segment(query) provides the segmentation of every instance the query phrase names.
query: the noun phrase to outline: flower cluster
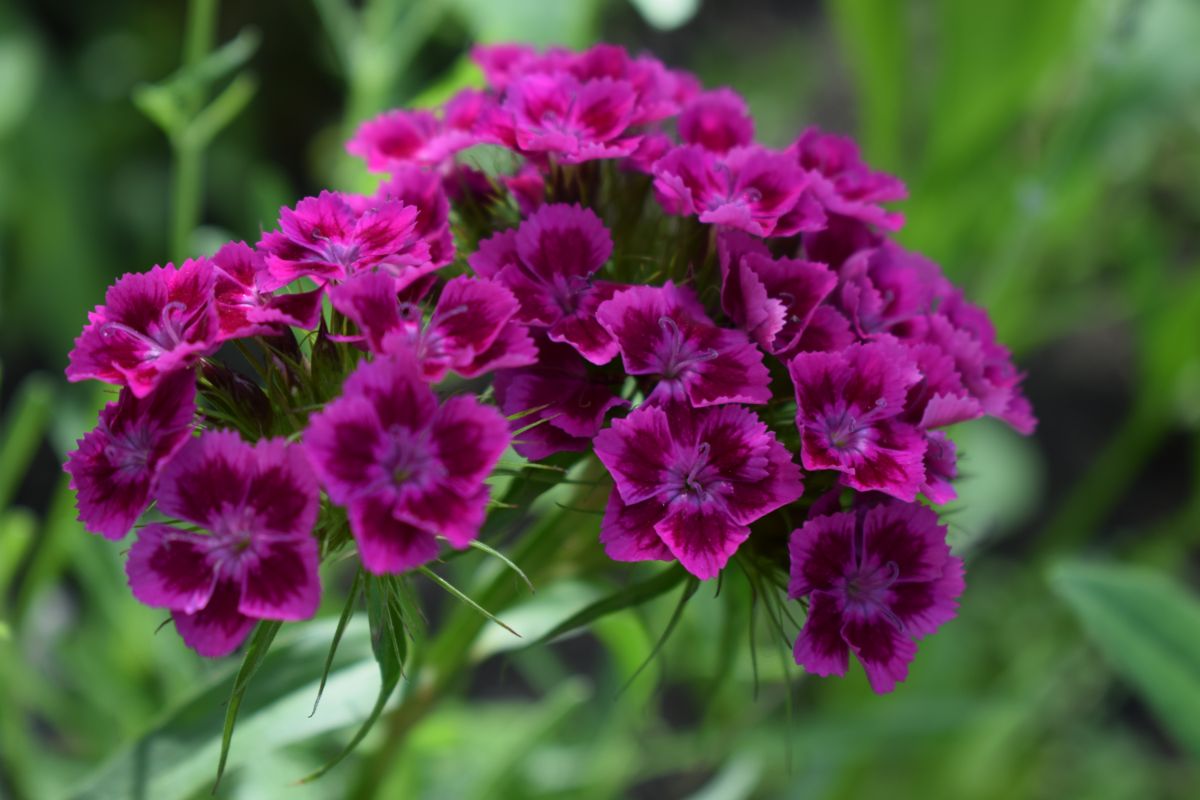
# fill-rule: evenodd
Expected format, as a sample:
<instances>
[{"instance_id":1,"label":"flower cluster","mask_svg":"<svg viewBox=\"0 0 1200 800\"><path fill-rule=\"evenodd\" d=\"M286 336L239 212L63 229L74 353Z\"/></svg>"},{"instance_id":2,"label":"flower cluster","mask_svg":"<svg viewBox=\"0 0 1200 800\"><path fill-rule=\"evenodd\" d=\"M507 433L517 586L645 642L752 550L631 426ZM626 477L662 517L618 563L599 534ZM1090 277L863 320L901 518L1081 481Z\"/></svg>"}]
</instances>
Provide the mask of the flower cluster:
<instances>
[{"instance_id":1,"label":"flower cluster","mask_svg":"<svg viewBox=\"0 0 1200 800\"><path fill-rule=\"evenodd\" d=\"M880 693L904 678L918 641L952 617L964 572L929 504L953 499L957 457L947 427L988 414L1027 434L1036 425L1018 373L987 319L931 262L888 238L904 218L884 205L906 197L901 181L867 168L852 141L810 128L783 150L758 145L747 104L729 88L705 91L694 77L605 44L580 53L504 44L474 51L488 86L462 91L439 110L393 110L363 124L346 149L385 177L371 196L327 191L286 208L255 246L232 242L213 255L120 278L90 317L70 356L69 379L99 379L122 388L67 461L83 524L91 531L119 540L138 526L126 569L134 596L170 612L184 641L205 656L235 650L257 619L297 620L316 613L319 562L349 547L370 574L406 573L478 538L491 505L490 478L502 457L569 465L593 454L613 478L598 542L613 561L674 560L699 581L717 577L734 559L748 575L770 573L808 613L795 644L795 660L812 674L845 674L852 650Z\"/></svg>"}]
</instances>

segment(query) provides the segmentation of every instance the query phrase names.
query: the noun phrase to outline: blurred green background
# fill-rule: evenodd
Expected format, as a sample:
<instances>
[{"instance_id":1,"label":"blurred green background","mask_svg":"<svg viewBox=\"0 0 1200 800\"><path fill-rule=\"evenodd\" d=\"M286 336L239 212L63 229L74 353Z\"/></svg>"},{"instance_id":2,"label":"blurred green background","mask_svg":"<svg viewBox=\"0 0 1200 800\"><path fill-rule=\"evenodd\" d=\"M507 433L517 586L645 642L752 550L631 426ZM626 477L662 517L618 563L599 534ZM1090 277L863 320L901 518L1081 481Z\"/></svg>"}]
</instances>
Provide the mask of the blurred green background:
<instances>
[{"instance_id":1,"label":"blurred green background","mask_svg":"<svg viewBox=\"0 0 1200 800\"><path fill-rule=\"evenodd\" d=\"M1200 561L1200 4L1194 0L828 0L342 0L223 2L211 33L188 23L189 3L146 0L8 0L0 11L0 798L208 797L233 663L202 663L125 590L120 548L80 530L59 464L107 396L98 386L65 384L62 373L71 341L113 277L271 227L279 207L324 187L359 188L366 177L340 151L353 122L396 104L434 102L475 77L463 55L473 41L614 42L644 50L748 97L764 143L783 146L807 123L857 135L871 163L903 177L911 190L902 242L931 256L990 313L1024 370L1041 427L1029 441L984 422L957 431L965 480L947 518L970 575L959 618L923 644L909 680L889 697L872 696L857 666L846 680L809 680L783 658L764 624L751 657L744 596L699 591L659 659L620 692L668 622L675 597L604 618L589 634L531 649L496 628L473 645L478 665L463 698L436 709L384 767L378 796L434 798L1191 798L1200 796ZM246 697L222 798L340 798L373 770L383 725L352 758L314 785L290 785L337 752L372 705L379 681L361 618L350 625L318 712L308 717L339 604L335 598L315 623L288 627ZM543 631L626 578L564 579L501 615L519 630ZM448 566L463 586L492 566L473 553ZM184 63L225 44L194 76L163 84ZM574 515L571 535L595 537L596 517Z\"/></svg>"}]
</instances>

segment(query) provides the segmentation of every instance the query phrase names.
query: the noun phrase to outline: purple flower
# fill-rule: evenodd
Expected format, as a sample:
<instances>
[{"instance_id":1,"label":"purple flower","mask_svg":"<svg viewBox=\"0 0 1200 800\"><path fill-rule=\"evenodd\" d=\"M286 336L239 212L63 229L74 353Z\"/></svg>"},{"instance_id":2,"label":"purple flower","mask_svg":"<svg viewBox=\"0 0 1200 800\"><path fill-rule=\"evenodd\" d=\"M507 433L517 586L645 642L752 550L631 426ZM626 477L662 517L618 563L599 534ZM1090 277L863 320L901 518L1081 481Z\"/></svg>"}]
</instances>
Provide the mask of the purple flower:
<instances>
[{"instance_id":1,"label":"purple flower","mask_svg":"<svg viewBox=\"0 0 1200 800\"><path fill-rule=\"evenodd\" d=\"M80 520L88 530L113 540L123 538L147 507L160 467L190 438L195 410L195 384L192 372L180 371L166 376L150 394L140 399L127 389L121 391L118 401L109 404L101 411L98 426L77 442L77 448L69 454L65 469L71 475L70 486L75 491Z\"/></svg>"},{"instance_id":2,"label":"purple flower","mask_svg":"<svg viewBox=\"0 0 1200 800\"><path fill-rule=\"evenodd\" d=\"M647 396L647 402L660 404L684 400L695 407L727 403L765 403L770 401L769 376L761 353L742 331L720 328L709 319L691 291L668 282L662 287L636 286L617 293L597 309L596 318L618 344L627 374L655 376L659 380Z\"/></svg>"},{"instance_id":3,"label":"purple flower","mask_svg":"<svg viewBox=\"0 0 1200 800\"><path fill-rule=\"evenodd\" d=\"M506 420L499 413L466 396L454 396L441 405L423 379L418 365L409 354L397 354L362 363L348 379L340 397L311 419L304 439L309 458L332 501L348 508L350 525L364 568L375 573L401 572L436 558L439 533L460 550L476 538L484 517L489 490L484 482L509 442Z\"/></svg>"},{"instance_id":4,"label":"purple flower","mask_svg":"<svg viewBox=\"0 0 1200 800\"><path fill-rule=\"evenodd\" d=\"M219 340L225 340L276 333L281 326L292 326L307 329L315 329L320 318L322 293L321 289L298 293L273 294L266 287L276 283L267 270L262 256L243 242L232 242L223 246L211 259L214 276L214 293L219 319Z\"/></svg>"},{"instance_id":5,"label":"purple flower","mask_svg":"<svg viewBox=\"0 0 1200 800\"><path fill-rule=\"evenodd\" d=\"M945 540L946 531L933 511L921 505L889 501L875 506L811 519L791 535L789 596L794 599L810 595L808 616L793 649L796 662L811 673L824 676L846 674L850 650L854 652L864 667L875 693L892 692L896 682L904 680L916 650L916 642L954 617L958 598L964 588L962 560L952 556Z\"/></svg>"},{"instance_id":6,"label":"purple flower","mask_svg":"<svg viewBox=\"0 0 1200 800\"><path fill-rule=\"evenodd\" d=\"M595 437L595 452L614 477L615 484L601 528L601 539L609 556L617 561L668 560L675 557L690 573L704 580L716 576L750 533L749 525L768 513L799 498L802 492L801 474L787 451L749 409L738 406L724 406L694 411L682 407L668 412L653 406L642 406Z\"/></svg>"},{"instance_id":7,"label":"purple flower","mask_svg":"<svg viewBox=\"0 0 1200 800\"><path fill-rule=\"evenodd\" d=\"M816 309L837 284L837 277L824 265L797 259L774 259L763 243L739 232L726 232L717 240L722 276L722 307L734 322L745 331L768 353L779 354L794 353Z\"/></svg>"},{"instance_id":8,"label":"purple flower","mask_svg":"<svg viewBox=\"0 0 1200 800\"><path fill-rule=\"evenodd\" d=\"M347 200L361 212L368 211L371 207L394 201L414 208L418 211L413 232L418 240L424 242L428 248L428 261L433 268L440 268L452 262L455 255L454 243L449 222L450 204L443 186L443 180L437 173L409 165L400 165L392 171L392 177L380 185L373 198L352 197Z\"/></svg>"},{"instance_id":9,"label":"purple flower","mask_svg":"<svg viewBox=\"0 0 1200 800\"><path fill-rule=\"evenodd\" d=\"M378 354L408 350L419 360L424 379L429 382L439 382L450 369L469 378L499 368L522 366L535 360L536 351L524 326L513 321L518 302L507 288L496 282L463 276L452 279L443 289L430 319L425 324L420 307L399 300L391 277L376 273L358 276L332 289L329 296L335 308L357 324L369 348Z\"/></svg>"},{"instance_id":10,"label":"purple flower","mask_svg":"<svg viewBox=\"0 0 1200 800\"><path fill-rule=\"evenodd\" d=\"M492 101L482 91L467 89L460 92L446 104L440 115L426 110L394 110L386 112L360 125L355 135L346 145L347 152L364 159L369 170L376 172L391 172L408 164L441 165L456 153L481 142L477 124Z\"/></svg>"},{"instance_id":11,"label":"purple flower","mask_svg":"<svg viewBox=\"0 0 1200 800\"><path fill-rule=\"evenodd\" d=\"M723 154L734 148L751 144L754 136L754 123L743 98L731 89L722 88L697 95L685 106L678 120L678 130L680 138L685 144L700 146L714 153Z\"/></svg>"},{"instance_id":12,"label":"purple flower","mask_svg":"<svg viewBox=\"0 0 1200 800\"><path fill-rule=\"evenodd\" d=\"M841 285L838 295L840 304L861 337L870 338L881 333L889 333L904 339L918 334L923 325L923 319L952 289L936 264L917 254L908 252L891 242L883 242L879 246L860 250L848 258L839 270Z\"/></svg>"},{"instance_id":13,"label":"purple flower","mask_svg":"<svg viewBox=\"0 0 1200 800\"><path fill-rule=\"evenodd\" d=\"M342 194L323 192L319 196L300 200L295 209L282 208L279 222L281 230L264 234L258 246L265 256L268 269L279 286L301 277L309 277L320 283L343 280L356 273L378 269L388 272L395 278L398 291L435 269L430 260L429 244L416 234L417 208L394 201L383 201L358 213Z\"/></svg>"},{"instance_id":14,"label":"purple flower","mask_svg":"<svg viewBox=\"0 0 1200 800\"><path fill-rule=\"evenodd\" d=\"M913 500L924 482L923 460L927 445L925 437L912 425L901 421L908 389L920 380L921 374L908 358L906 351L892 340L853 345L840 352L799 353L788 365L797 396L797 425L800 430L802 463L807 470L831 469L841 472L844 483L860 491L880 491L906 501Z\"/></svg>"},{"instance_id":15,"label":"purple flower","mask_svg":"<svg viewBox=\"0 0 1200 800\"><path fill-rule=\"evenodd\" d=\"M810 192L829 214L845 216L888 230L896 230L903 226L904 219L902 214L886 211L878 204L907 198L907 189L899 179L883 173L871 172L861 160L857 146L848 138L824 133L815 128L808 128L788 150L812 178Z\"/></svg>"},{"instance_id":16,"label":"purple flower","mask_svg":"<svg viewBox=\"0 0 1200 800\"><path fill-rule=\"evenodd\" d=\"M640 137L626 134L633 121L637 96L629 81L600 78L581 82L569 75L529 74L509 86L503 105L508 117L495 118L490 134L498 140L514 142L517 148L526 152L552 154L565 163L579 163L595 159L624 157L636 150Z\"/></svg>"},{"instance_id":17,"label":"purple flower","mask_svg":"<svg viewBox=\"0 0 1200 800\"><path fill-rule=\"evenodd\" d=\"M596 309L622 287L617 284L592 280L592 276L605 264L612 252L612 239L607 229L591 210L571 205L555 204L541 207L514 231L503 231L480 243L479 249L469 257L469 265L480 276L492 279L510 288L521 306L516 318L531 325L546 326L550 340L570 344L592 363L605 364L617 354L617 346L609 334L596 320Z\"/></svg>"},{"instance_id":18,"label":"purple flower","mask_svg":"<svg viewBox=\"0 0 1200 800\"><path fill-rule=\"evenodd\" d=\"M689 145L674 149L654 165L654 190L659 202L668 213L683 215L697 215L702 222L730 227L759 236L790 235L801 229L787 230L780 225L784 215L792 211L809 181L805 173L787 156L757 147L739 147L718 158L700 146Z\"/></svg>"},{"instance_id":19,"label":"purple flower","mask_svg":"<svg viewBox=\"0 0 1200 800\"><path fill-rule=\"evenodd\" d=\"M529 460L539 460L559 451L584 451L590 449L591 441L600 430L608 410L628 403L615 395L610 382L594 374L595 370L571 347L550 341L543 335L536 337L537 357L530 366L496 372L493 384L498 406L504 414L510 416L532 411L512 420L513 428L521 428L540 423L522 432L513 442L514 450Z\"/></svg>"},{"instance_id":20,"label":"purple flower","mask_svg":"<svg viewBox=\"0 0 1200 800\"><path fill-rule=\"evenodd\" d=\"M207 534L156 523L139 530L125 569L135 598L150 606L170 609L177 629L186 644L207 658L228 655L243 641L258 619L299 620L313 616L320 598L317 543L311 534L318 512L318 486L299 448L278 438L249 445L232 432L209 432L185 445L161 472L157 493L158 507L162 512L206 529Z\"/></svg>"},{"instance_id":21,"label":"purple flower","mask_svg":"<svg viewBox=\"0 0 1200 800\"><path fill-rule=\"evenodd\" d=\"M217 349L219 328L217 307L214 301L214 273L209 260L201 258L187 261L177 270L174 266L156 267L145 273L126 274L107 290L104 304L88 314L88 321L70 354L66 375L71 382L92 379L128 386L136 397L146 397L165 375L191 366Z\"/></svg>"}]
</instances>

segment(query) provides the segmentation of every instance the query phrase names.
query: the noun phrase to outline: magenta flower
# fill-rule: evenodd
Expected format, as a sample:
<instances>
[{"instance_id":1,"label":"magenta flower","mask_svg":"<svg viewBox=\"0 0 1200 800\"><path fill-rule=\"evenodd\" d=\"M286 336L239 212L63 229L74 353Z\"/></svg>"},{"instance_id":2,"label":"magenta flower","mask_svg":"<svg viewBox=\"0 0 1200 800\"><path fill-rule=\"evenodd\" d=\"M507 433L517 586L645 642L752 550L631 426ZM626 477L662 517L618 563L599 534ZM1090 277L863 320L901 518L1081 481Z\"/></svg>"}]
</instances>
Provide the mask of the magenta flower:
<instances>
[{"instance_id":1,"label":"magenta flower","mask_svg":"<svg viewBox=\"0 0 1200 800\"><path fill-rule=\"evenodd\" d=\"M766 403L770 401L769 374L760 352L742 331L720 328L709 319L693 293L668 281L663 287L637 286L619 292L599 307L595 317L618 344L627 374L655 376L658 382L647 395L647 402L661 404L684 401L695 407L727 403Z\"/></svg>"},{"instance_id":2,"label":"magenta flower","mask_svg":"<svg viewBox=\"0 0 1200 800\"><path fill-rule=\"evenodd\" d=\"M134 597L149 606L169 609L184 642L204 657L226 656L244 640L258 619L295 620L310 618L317 610L320 594L317 544L311 533L318 514L318 486L298 446L276 439L247 444L234 432L210 432L190 441L161 471L157 495L159 510L205 529L207 534L158 523L140 529L125 568Z\"/></svg>"},{"instance_id":3,"label":"magenta flower","mask_svg":"<svg viewBox=\"0 0 1200 800\"><path fill-rule=\"evenodd\" d=\"M445 105L440 114L425 110L395 110L386 112L360 125L355 135L346 145L347 152L364 159L369 170L376 172L391 172L408 164L441 165L458 152L480 142L481 138L477 131L480 117L492 102L482 91L467 89L460 92Z\"/></svg>"},{"instance_id":4,"label":"magenta flower","mask_svg":"<svg viewBox=\"0 0 1200 800\"><path fill-rule=\"evenodd\" d=\"M409 165L401 165L392 170L392 177L380 185L373 198L354 197L347 200L361 212L368 211L371 207L394 201L417 210L414 232L417 239L428 246L428 261L433 268L440 268L452 262L455 255L454 243L449 222L450 204L443 186L443 180L437 173Z\"/></svg>"},{"instance_id":5,"label":"magenta flower","mask_svg":"<svg viewBox=\"0 0 1200 800\"><path fill-rule=\"evenodd\" d=\"M214 273L209 260L201 258L187 261L178 269L172 266L156 267L145 273L126 274L107 290L104 304L88 314L88 321L70 354L66 375L71 382L93 379L127 386L137 398L147 396L166 374L190 367L217 348L219 328L218 313L214 298Z\"/></svg>"},{"instance_id":6,"label":"magenta flower","mask_svg":"<svg viewBox=\"0 0 1200 800\"><path fill-rule=\"evenodd\" d=\"M243 242L232 242L223 246L211 259L215 279L214 292L219 318L219 340L224 340L277 333L281 326L291 326L308 329L317 327L321 312L322 291L318 289L306 292L273 294L267 287L276 283L267 270L262 256Z\"/></svg>"},{"instance_id":7,"label":"magenta flower","mask_svg":"<svg viewBox=\"0 0 1200 800\"><path fill-rule=\"evenodd\" d=\"M617 346L609 334L596 320L596 309L622 287L617 284L592 280L592 276L605 264L612 252L612 237L597 216L589 209L561 204L542 206L514 231L503 231L480 243L479 248L467 261L479 276L495 280L511 289L521 305L516 319L531 325L546 326L550 340L570 344L592 363L605 364L617 354Z\"/></svg>"},{"instance_id":8,"label":"magenta flower","mask_svg":"<svg viewBox=\"0 0 1200 800\"><path fill-rule=\"evenodd\" d=\"M743 98L731 89L721 88L698 95L685 106L678 120L678 132L681 140L686 144L699 146L714 153L723 154L734 148L751 144L754 136L754 123Z\"/></svg>"},{"instance_id":9,"label":"magenta flower","mask_svg":"<svg viewBox=\"0 0 1200 800\"><path fill-rule=\"evenodd\" d=\"M787 354L796 352L803 334L819 305L837 285L837 276L822 264L789 258L774 259L763 243L739 232L726 232L718 240L718 251L722 274L722 307L732 320L768 353Z\"/></svg>"},{"instance_id":10,"label":"magenta flower","mask_svg":"<svg viewBox=\"0 0 1200 800\"><path fill-rule=\"evenodd\" d=\"M429 244L416 234L417 208L394 201L383 201L358 213L347 199L340 194L324 191L319 196L302 199L294 209L282 208L279 222L281 230L264 234L258 246L264 254L269 271L278 284L282 285L301 277L309 277L320 283L343 280L356 273L376 269L386 271L395 278L399 290L436 269L430 261Z\"/></svg>"},{"instance_id":11,"label":"magenta flower","mask_svg":"<svg viewBox=\"0 0 1200 800\"><path fill-rule=\"evenodd\" d=\"M889 501L875 506L813 518L792 534L790 542L791 576L788 593L793 600L809 594L808 616L793 649L796 663L815 675L845 675L851 650L863 665L873 690L885 694L907 677L908 665L916 654L916 642L954 617L958 598L964 588L962 560L952 556L945 540L946 530L932 510L921 505Z\"/></svg>"},{"instance_id":12,"label":"magenta flower","mask_svg":"<svg viewBox=\"0 0 1200 800\"><path fill-rule=\"evenodd\" d=\"M392 278L375 273L358 276L332 289L329 296L335 308L357 324L369 348L378 354L408 350L418 359L426 382L439 382L450 369L468 378L496 369L522 366L536 359L536 351L524 326L512 321L518 306L515 298L505 286L491 281L463 276L452 279L443 289L428 323L423 320L421 309L413 304L399 301Z\"/></svg>"},{"instance_id":13,"label":"magenta flower","mask_svg":"<svg viewBox=\"0 0 1200 800\"><path fill-rule=\"evenodd\" d=\"M512 141L521 151L551 154L566 163L579 163L595 159L625 157L636 149L640 136L626 134L633 121L637 95L628 81L601 78L581 82L568 75L529 74L510 85L503 103L508 118L495 118L490 134L501 141Z\"/></svg>"},{"instance_id":14,"label":"magenta flower","mask_svg":"<svg viewBox=\"0 0 1200 800\"><path fill-rule=\"evenodd\" d=\"M77 442L77 448L69 454L65 469L71 475L70 486L75 491L80 520L88 530L113 540L122 539L150 504L150 498L160 468L190 438L195 410L195 379L190 371L179 371L166 376L152 392L143 398L137 398L128 388L122 391L117 401L106 405L100 413L98 426Z\"/></svg>"},{"instance_id":15,"label":"magenta flower","mask_svg":"<svg viewBox=\"0 0 1200 800\"><path fill-rule=\"evenodd\" d=\"M832 215L846 216L888 230L896 230L903 226L903 214L884 210L879 203L904 200L908 191L899 179L883 173L871 172L861 159L856 145L848 138L824 133L815 128L808 128L788 150L812 178L811 191L816 200Z\"/></svg>"},{"instance_id":16,"label":"magenta flower","mask_svg":"<svg viewBox=\"0 0 1200 800\"><path fill-rule=\"evenodd\" d=\"M537 337L537 355L531 365L522 368L497 371L493 383L497 404L505 416L524 414L511 422L514 429L533 426L519 434L513 442L514 450L529 460L540 460L556 452L589 450L592 438L600 431L608 410L629 404L614 393L612 383L594 374L595 370L571 347L550 341L542 335Z\"/></svg>"},{"instance_id":17,"label":"magenta flower","mask_svg":"<svg viewBox=\"0 0 1200 800\"><path fill-rule=\"evenodd\" d=\"M716 576L750 533L748 525L772 511L799 498L803 492L800 472L787 451L749 409L735 405L693 411L682 407L668 412L653 406L642 406L595 437L595 452L613 476L615 484L601 528L601 539L609 556L617 561L666 560L676 558L692 575L705 580Z\"/></svg>"},{"instance_id":18,"label":"magenta flower","mask_svg":"<svg viewBox=\"0 0 1200 800\"><path fill-rule=\"evenodd\" d=\"M808 183L808 177L787 156L757 147L738 147L719 157L698 146L688 144L671 151L654 165L654 190L659 202L668 213L683 215L697 215L702 222L730 227L759 236L795 234L805 222L801 218L786 228L780 223L795 207Z\"/></svg>"},{"instance_id":19,"label":"magenta flower","mask_svg":"<svg viewBox=\"0 0 1200 800\"><path fill-rule=\"evenodd\" d=\"M844 483L860 491L880 491L906 501L912 501L924 482L923 460L927 445L925 437L912 425L898 419L904 413L907 391L922 378L902 347L892 340L853 345L840 352L800 353L788 364L797 398L797 425L801 433L802 465L809 470L831 469L841 472Z\"/></svg>"},{"instance_id":20,"label":"magenta flower","mask_svg":"<svg viewBox=\"0 0 1200 800\"><path fill-rule=\"evenodd\" d=\"M917 254L909 252L891 242L884 242L879 246L860 250L848 258L839 270L842 285L839 291L840 306L851 320L858 334L866 339L881 333L889 333L904 339L920 333L924 324L923 317L932 311L952 289L936 264Z\"/></svg>"},{"instance_id":21,"label":"magenta flower","mask_svg":"<svg viewBox=\"0 0 1200 800\"><path fill-rule=\"evenodd\" d=\"M375 573L399 572L424 564L438 555L436 536L443 535L454 547L463 548L476 538L484 517L489 490L484 482L509 442L506 419L468 396L454 396L440 406L432 390L424 383L419 366L409 354L396 354L361 364L345 383L342 396L311 418L304 439L309 458L332 501L348 508L350 525L364 568Z\"/></svg>"}]
</instances>

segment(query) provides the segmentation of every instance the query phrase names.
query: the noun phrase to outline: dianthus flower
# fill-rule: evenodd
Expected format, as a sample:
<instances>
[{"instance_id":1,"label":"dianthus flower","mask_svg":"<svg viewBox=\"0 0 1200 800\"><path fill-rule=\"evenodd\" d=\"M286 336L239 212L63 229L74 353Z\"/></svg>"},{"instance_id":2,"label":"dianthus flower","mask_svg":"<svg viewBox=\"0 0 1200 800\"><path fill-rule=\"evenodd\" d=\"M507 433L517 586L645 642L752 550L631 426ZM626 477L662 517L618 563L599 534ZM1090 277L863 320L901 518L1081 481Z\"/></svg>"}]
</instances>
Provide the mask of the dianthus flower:
<instances>
[{"instance_id":1,"label":"dianthus flower","mask_svg":"<svg viewBox=\"0 0 1200 800\"><path fill-rule=\"evenodd\" d=\"M510 441L506 421L499 413L466 396L454 396L439 406L436 396L422 378L420 367L410 354L398 353L361 364L346 382L341 396L312 418L303 438L310 460L331 500L348 509L350 525L364 568L375 573L392 573L414 568L437 557L437 534L445 537L454 547L463 548L476 538L484 516L489 490L483 482Z\"/></svg>"},{"instance_id":2,"label":"dianthus flower","mask_svg":"<svg viewBox=\"0 0 1200 800\"><path fill-rule=\"evenodd\" d=\"M749 524L766 514L799 498L802 493L801 473L787 451L749 409L731 405L693 411L680 407L668 411L652 406L643 406L599 434L594 442L597 456L613 476L615 483L601 527L601 539L609 556L617 561L666 560L675 559L700 580L715 577L750 533Z\"/></svg>"},{"instance_id":3,"label":"dianthus flower","mask_svg":"<svg viewBox=\"0 0 1200 800\"><path fill-rule=\"evenodd\" d=\"M709 319L693 293L668 281L661 287L637 286L620 291L598 308L596 318L618 345L625 370L629 375L654 377L658 380L647 394L647 403L667 403L685 401L695 407L726 403L765 403L770 400L769 375L760 352L742 331L719 327Z\"/></svg>"},{"instance_id":4,"label":"dianthus flower","mask_svg":"<svg viewBox=\"0 0 1200 800\"><path fill-rule=\"evenodd\" d=\"M204 528L208 534L155 523L140 530L125 567L133 595L148 606L169 609L183 641L201 655L214 658L230 653L244 640L258 619L303 620L315 614L320 598L317 543L312 533L318 510L318 486L299 448L276 438L252 445L227 432L210 432L188 442L162 471L156 495L161 512Z\"/></svg>"},{"instance_id":5,"label":"dianthus flower","mask_svg":"<svg viewBox=\"0 0 1200 800\"><path fill-rule=\"evenodd\" d=\"M425 110L395 110L386 112L360 125L355 135L346 145L347 152L364 159L369 170L377 172L392 172L406 164L441 165L459 151L475 145L482 140L478 130L480 118L492 102L482 91L466 89L454 96L445 106L440 114Z\"/></svg>"},{"instance_id":6,"label":"dianthus flower","mask_svg":"<svg viewBox=\"0 0 1200 800\"><path fill-rule=\"evenodd\" d=\"M210 260L215 277L214 295L219 317L219 340L226 340L275 333L284 325L307 329L316 328L320 314L322 293L319 289L305 292L274 294L271 289L277 282L270 275L262 256L243 242L232 242L223 246Z\"/></svg>"},{"instance_id":7,"label":"dianthus flower","mask_svg":"<svg viewBox=\"0 0 1200 800\"><path fill-rule=\"evenodd\" d=\"M450 205L441 178L434 172L409 165L400 165L392 170L392 177L382 183L372 197L349 196L347 200L357 213L363 213L378 205L394 201L416 209L417 213L413 233L418 240L424 242L428 249L428 263L435 268L440 268L452 262L456 253L449 221Z\"/></svg>"},{"instance_id":8,"label":"dianthus flower","mask_svg":"<svg viewBox=\"0 0 1200 800\"><path fill-rule=\"evenodd\" d=\"M150 394L141 399L125 388L116 402L107 404L101 412L98 426L77 442L77 448L69 454L65 469L71 475L70 486L75 491L80 520L88 530L113 540L122 539L148 507L160 467L191 437L195 405L195 376L189 371L179 371L166 376Z\"/></svg>"},{"instance_id":9,"label":"dianthus flower","mask_svg":"<svg viewBox=\"0 0 1200 800\"><path fill-rule=\"evenodd\" d=\"M66 375L70 381L93 379L127 386L136 397L147 396L166 374L193 366L200 358L213 352L218 345L219 323L217 306L214 301L214 273L209 260L201 258L187 261L179 268L158 266L146 273L126 274L107 290L104 304L88 314L88 321L70 354Z\"/></svg>"},{"instance_id":10,"label":"dianthus flower","mask_svg":"<svg viewBox=\"0 0 1200 800\"><path fill-rule=\"evenodd\" d=\"M540 207L517 230L503 231L482 242L468 262L475 273L507 286L521 304L517 319L528 324L546 327L550 340L568 343L592 363L604 364L617 354L617 346L609 334L596 320L596 308L622 287L618 284L591 279L610 257L612 250L612 237L593 211L576 206L556 204Z\"/></svg>"},{"instance_id":11,"label":"dianthus flower","mask_svg":"<svg viewBox=\"0 0 1200 800\"><path fill-rule=\"evenodd\" d=\"M424 322L421 309L413 304L399 301L392 278L375 273L356 277L332 289L329 296L334 307L357 324L369 348L378 354L406 350L413 354L421 366L424 379L429 382L439 382L450 369L468 378L499 368L522 366L535 360L536 351L524 326L512 321L518 306L515 298L505 286L489 280L460 276L446 283L428 322Z\"/></svg>"},{"instance_id":12,"label":"dianthus flower","mask_svg":"<svg viewBox=\"0 0 1200 800\"><path fill-rule=\"evenodd\" d=\"M938 524L937 515L927 507L887 500L875 506L811 518L791 535L789 596L794 599L809 595L808 615L794 648L795 661L816 676L845 675L851 650L865 668L871 687L878 693L891 692L898 681L903 681L917 648L915 642L954 617L958 598L964 589L962 561L951 554L946 542L946 528Z\"/></svg>"},{"instance_id":13,"label":"dianthus flower","mask_svg":"<svg viewBox=\"0 0 1200 800\"><path fill-rule=\"evenodd\" d=\"M747 146L753 142L754 124L744 100L728 87L703 93L691 99L681 112L678 123L679 138L686 144L697 145L714 153L723 154L736 147Z\"/></svg>"},{"instance_id":14,"label":"dianthus flower","mask_svg":"<svg viewBox=\"0 0 1200 800\"><path fill-rule=\"evenodd\" d=\"M637 147L640 136L627 134L633 122L637 96L630 82L608 78L580 81L569 75L528 74L509 86L503 104L506 115L494 117L489 134L502 141L513 143L522 152L551 154L565 163L577 163L597 159L629 156Z\"/></svg>"},{"instance_id":15,"label":"dianthus flower","mask_svg":"<svg viewBox=\"0 0 1200 800\"><path fill-rule=\"evenodd\" d=\"M824 133L815 128L808 128L788 150L808 173L811 179L810 191L828 214L848 217L889 230L897 230L903 226L904 219L902 214L885 210L880 203L904 200L908 192L900 180L884 173L870 171L861 159L857 146L848 138Z\"/></svg>"}]
</instances>

